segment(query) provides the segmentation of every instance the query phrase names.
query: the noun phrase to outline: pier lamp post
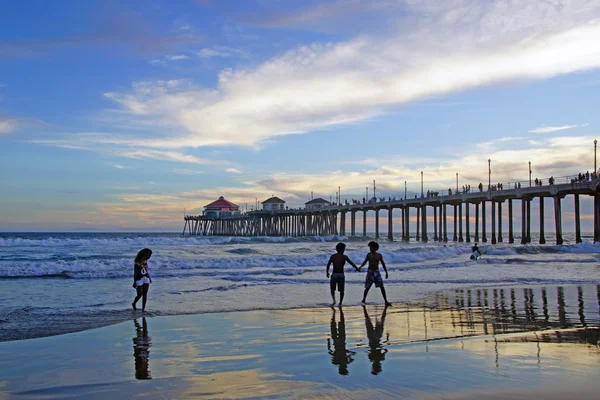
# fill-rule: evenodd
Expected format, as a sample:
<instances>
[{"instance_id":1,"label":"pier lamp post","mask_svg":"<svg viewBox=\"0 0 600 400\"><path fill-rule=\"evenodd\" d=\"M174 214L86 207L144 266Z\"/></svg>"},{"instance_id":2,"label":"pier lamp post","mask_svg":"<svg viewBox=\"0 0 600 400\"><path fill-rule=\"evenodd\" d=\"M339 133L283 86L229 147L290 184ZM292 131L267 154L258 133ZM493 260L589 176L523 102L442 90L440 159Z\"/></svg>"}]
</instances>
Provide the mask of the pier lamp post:
<instances>
[{"instance_id":1,"label":"pier lamp post","mask_svg":"<svg viewBox=\"0 0 600 400\"><path fill-rule=\"evenodd\" d=\"M376 191L375 180L373 180L373 196L375 200L374 199L375 203L377 201L376 196Z\"/></svg>"},{"instance_id":2,"label":"pier lamp post","mask_svg":"<svg viewBox=\"0 0 600 400\"><path fill-rule=\"evenodd\" d=\"M491 159L488 159L488 191L491 187Z\"/></svg>"},{"instance_id":3,"label":"pier lamp post","mask_svg":"<svg viewBox=\"0 0 600 400\"><path fill-rule=\"evenodd\" d=\"M458 177L459 175L460 174L456 173L456 191L458 194Z\"/></svg>"},{"instance_id":4,"label":"pier lamp post","mask_svg":"<svg viewBox=\"0 0 600 400\"><path fill-rule=\"evenodd\" d=\"M421 171L421 197L423 197L423 171Z\"/></svg>"},{"instance_id":5,"label":"pier lamp post","mask_svg":"<svg viewBox=\"0 0 600 400\"><path fill-rule=\"evenodd\" d=\"M369 202L368 189L368 187L366 187L366 196L365 200L368 202Z\"/></svg>"},{"instance_id":6,"label":"pier lamp post","mask_svg":"<svg viewBox=\"0 0 600 400\"><path fill-rule=\"evenodd\" d=\"M532 176L531 161L529 161L529 186L530 188L532 183L531 176Z\"/></svg>"},{"instance_id":7,"label":"pier lamp post","mask_svg":"<svg viewBox=\"0 0 600 400\"><path fill-rule=\"evenodd\" d=\"M594 172L597 172L596 157L596 153L597 141L595 138L594 143Z\"/></svg>"},{"instance_id":8,"label":"pier lamp post","mask_svg":"<svg viewBox=\"0 0 600 400\"><path fill-rule=\"evenodd\" d=\"M341 190L339 185L338 188L338 204L341 204Z\"/></svg>"}]
</instances>

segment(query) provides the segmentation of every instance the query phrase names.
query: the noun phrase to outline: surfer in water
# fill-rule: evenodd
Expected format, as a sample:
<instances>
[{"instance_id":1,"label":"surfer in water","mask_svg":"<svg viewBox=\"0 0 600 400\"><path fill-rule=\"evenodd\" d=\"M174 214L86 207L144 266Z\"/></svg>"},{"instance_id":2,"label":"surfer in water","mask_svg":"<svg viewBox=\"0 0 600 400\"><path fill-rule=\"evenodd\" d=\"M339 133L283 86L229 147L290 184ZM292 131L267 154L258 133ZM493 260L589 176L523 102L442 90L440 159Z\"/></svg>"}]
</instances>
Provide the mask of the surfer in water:
<instances>
[{"instance_id":1,"label":"surfer in water","mask_svg":"<svg viewBox=\"0 0 600 400\"><path fill-rule=\"evenodd\" d=\"M472 253L470 257L471 260L477 260L481 255L481 253L478 247L477 243L476 242L472 248Z\"/></svg>"},{"instance_id":2,"label":"surfer in water","mask_svg":"<svg viewBox=\"0 0 600 400\"><path fill-rule=\"evenodd\" d=\"M336 285L340 295L340 300L339 305L341 308L344 297L345 289L345 283L344 266L346 262L350 263L358 272L358 267L350 260L348 256L344 255L346 245L340 242L336 246L336 254L331 255L327 265L326 274L327 278L330 278L329 269L333 263L333 271L331 275L330 286L333 305L335 304L335 295Z\"/></svg>"},{"instance_id":3,"label":"surfer in water","mask_svg":"<svg viewBox=\"0 0 600 400\"><path fill-rule=\"evenodd\" d=\"M133 310L137 310L136 304L139 299L142 298L142 311L145 311L149 286L152 280L149 274L147 261L149 260L152 254L152 250L148 248L140 250L134 260L134 280L133 287L137 290L137 295L132 304Z\"/></svg>"}]
</instances>

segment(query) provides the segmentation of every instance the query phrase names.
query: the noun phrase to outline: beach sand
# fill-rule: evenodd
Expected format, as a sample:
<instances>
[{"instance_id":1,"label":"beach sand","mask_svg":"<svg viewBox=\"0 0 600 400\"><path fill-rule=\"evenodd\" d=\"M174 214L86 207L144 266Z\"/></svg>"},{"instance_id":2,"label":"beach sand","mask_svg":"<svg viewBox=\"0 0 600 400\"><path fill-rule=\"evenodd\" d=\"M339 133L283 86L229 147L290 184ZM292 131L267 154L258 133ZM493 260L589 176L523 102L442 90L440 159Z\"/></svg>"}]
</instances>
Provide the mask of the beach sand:
<instances>
[{"instance_id":1,"label":"beach sand","mask_svg":"<svg viewBox=\"0 0 600 400\"><path fill-rule=\"evenodd\" d=\"M165 317L143 318L93 330L52 337L0 343L0 399L112 399L263 398L360 399L367 398L464 399L598 398L600 391L599 311L600 303L600 285L556 287L513 287L460 290L437 293L419 302L395 305L389 308L374 304L364 307L326 308L237 312ZM379 293L371 293L371 301L379 300Z\"/></svg>"}]
</instances>

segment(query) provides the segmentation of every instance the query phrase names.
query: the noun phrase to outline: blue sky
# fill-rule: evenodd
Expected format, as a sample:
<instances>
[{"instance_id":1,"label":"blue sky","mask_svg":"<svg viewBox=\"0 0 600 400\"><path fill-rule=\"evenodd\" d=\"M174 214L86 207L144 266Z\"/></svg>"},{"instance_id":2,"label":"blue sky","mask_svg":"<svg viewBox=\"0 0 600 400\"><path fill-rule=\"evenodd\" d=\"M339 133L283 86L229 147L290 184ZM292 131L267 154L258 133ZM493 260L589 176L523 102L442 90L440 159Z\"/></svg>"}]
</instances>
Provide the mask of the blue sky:
<instances>
[{"instance_id":1,"label":"blue sky","mask_svg":"<svg viewBox=\"0 0 600 400\"><path fill-rule=\"evenodd\" d=\"M304 204L311 194L328 198L341 186L343 197L360 199L375 178L380 196L401 196L406 179L410 191L420 188L420 170L424 171L425 189L453 188L457 171L462 183L476 184L487 179L487 158L492 160L493 182L526 180L529 160L537 177L570 175L593 168L593 142L599 125L600 3L592 1L492 1L326 0L320 1L234 0L141 1L35 1L9 2L0 6L0 165L4 173L0 177L0 230L179 230L184 209L195 213L221 194L243 206L276 194L294 207Z\"/></svg>"}]
</instances>

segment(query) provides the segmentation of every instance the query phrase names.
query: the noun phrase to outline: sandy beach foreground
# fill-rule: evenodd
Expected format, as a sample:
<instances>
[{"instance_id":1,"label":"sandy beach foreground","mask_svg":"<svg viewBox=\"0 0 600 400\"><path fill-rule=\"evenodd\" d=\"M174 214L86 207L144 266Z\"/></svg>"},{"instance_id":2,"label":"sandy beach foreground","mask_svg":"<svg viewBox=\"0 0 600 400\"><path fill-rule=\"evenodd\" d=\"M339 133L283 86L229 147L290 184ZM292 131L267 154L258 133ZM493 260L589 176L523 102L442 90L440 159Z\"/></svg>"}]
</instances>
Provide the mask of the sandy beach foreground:
<instances>
[{"instance_id":1,"label":"sandy beach foreground","mask_svg":"<svg viewBox=\"0 0 600 400\"><path fill-rule=\"evenodd\" d=\"M556 287L510 287L460 290L435 294L418 303L398 304L390 308L379 306L238 312L169 317L143 318L98 329L46 338L0 343L0 399L96 399L161 398L176 399L199 398L415 398L419 399L498 398L597 398L600 388L599 314L600 285Z\"/></svg>"}]
</instances>

